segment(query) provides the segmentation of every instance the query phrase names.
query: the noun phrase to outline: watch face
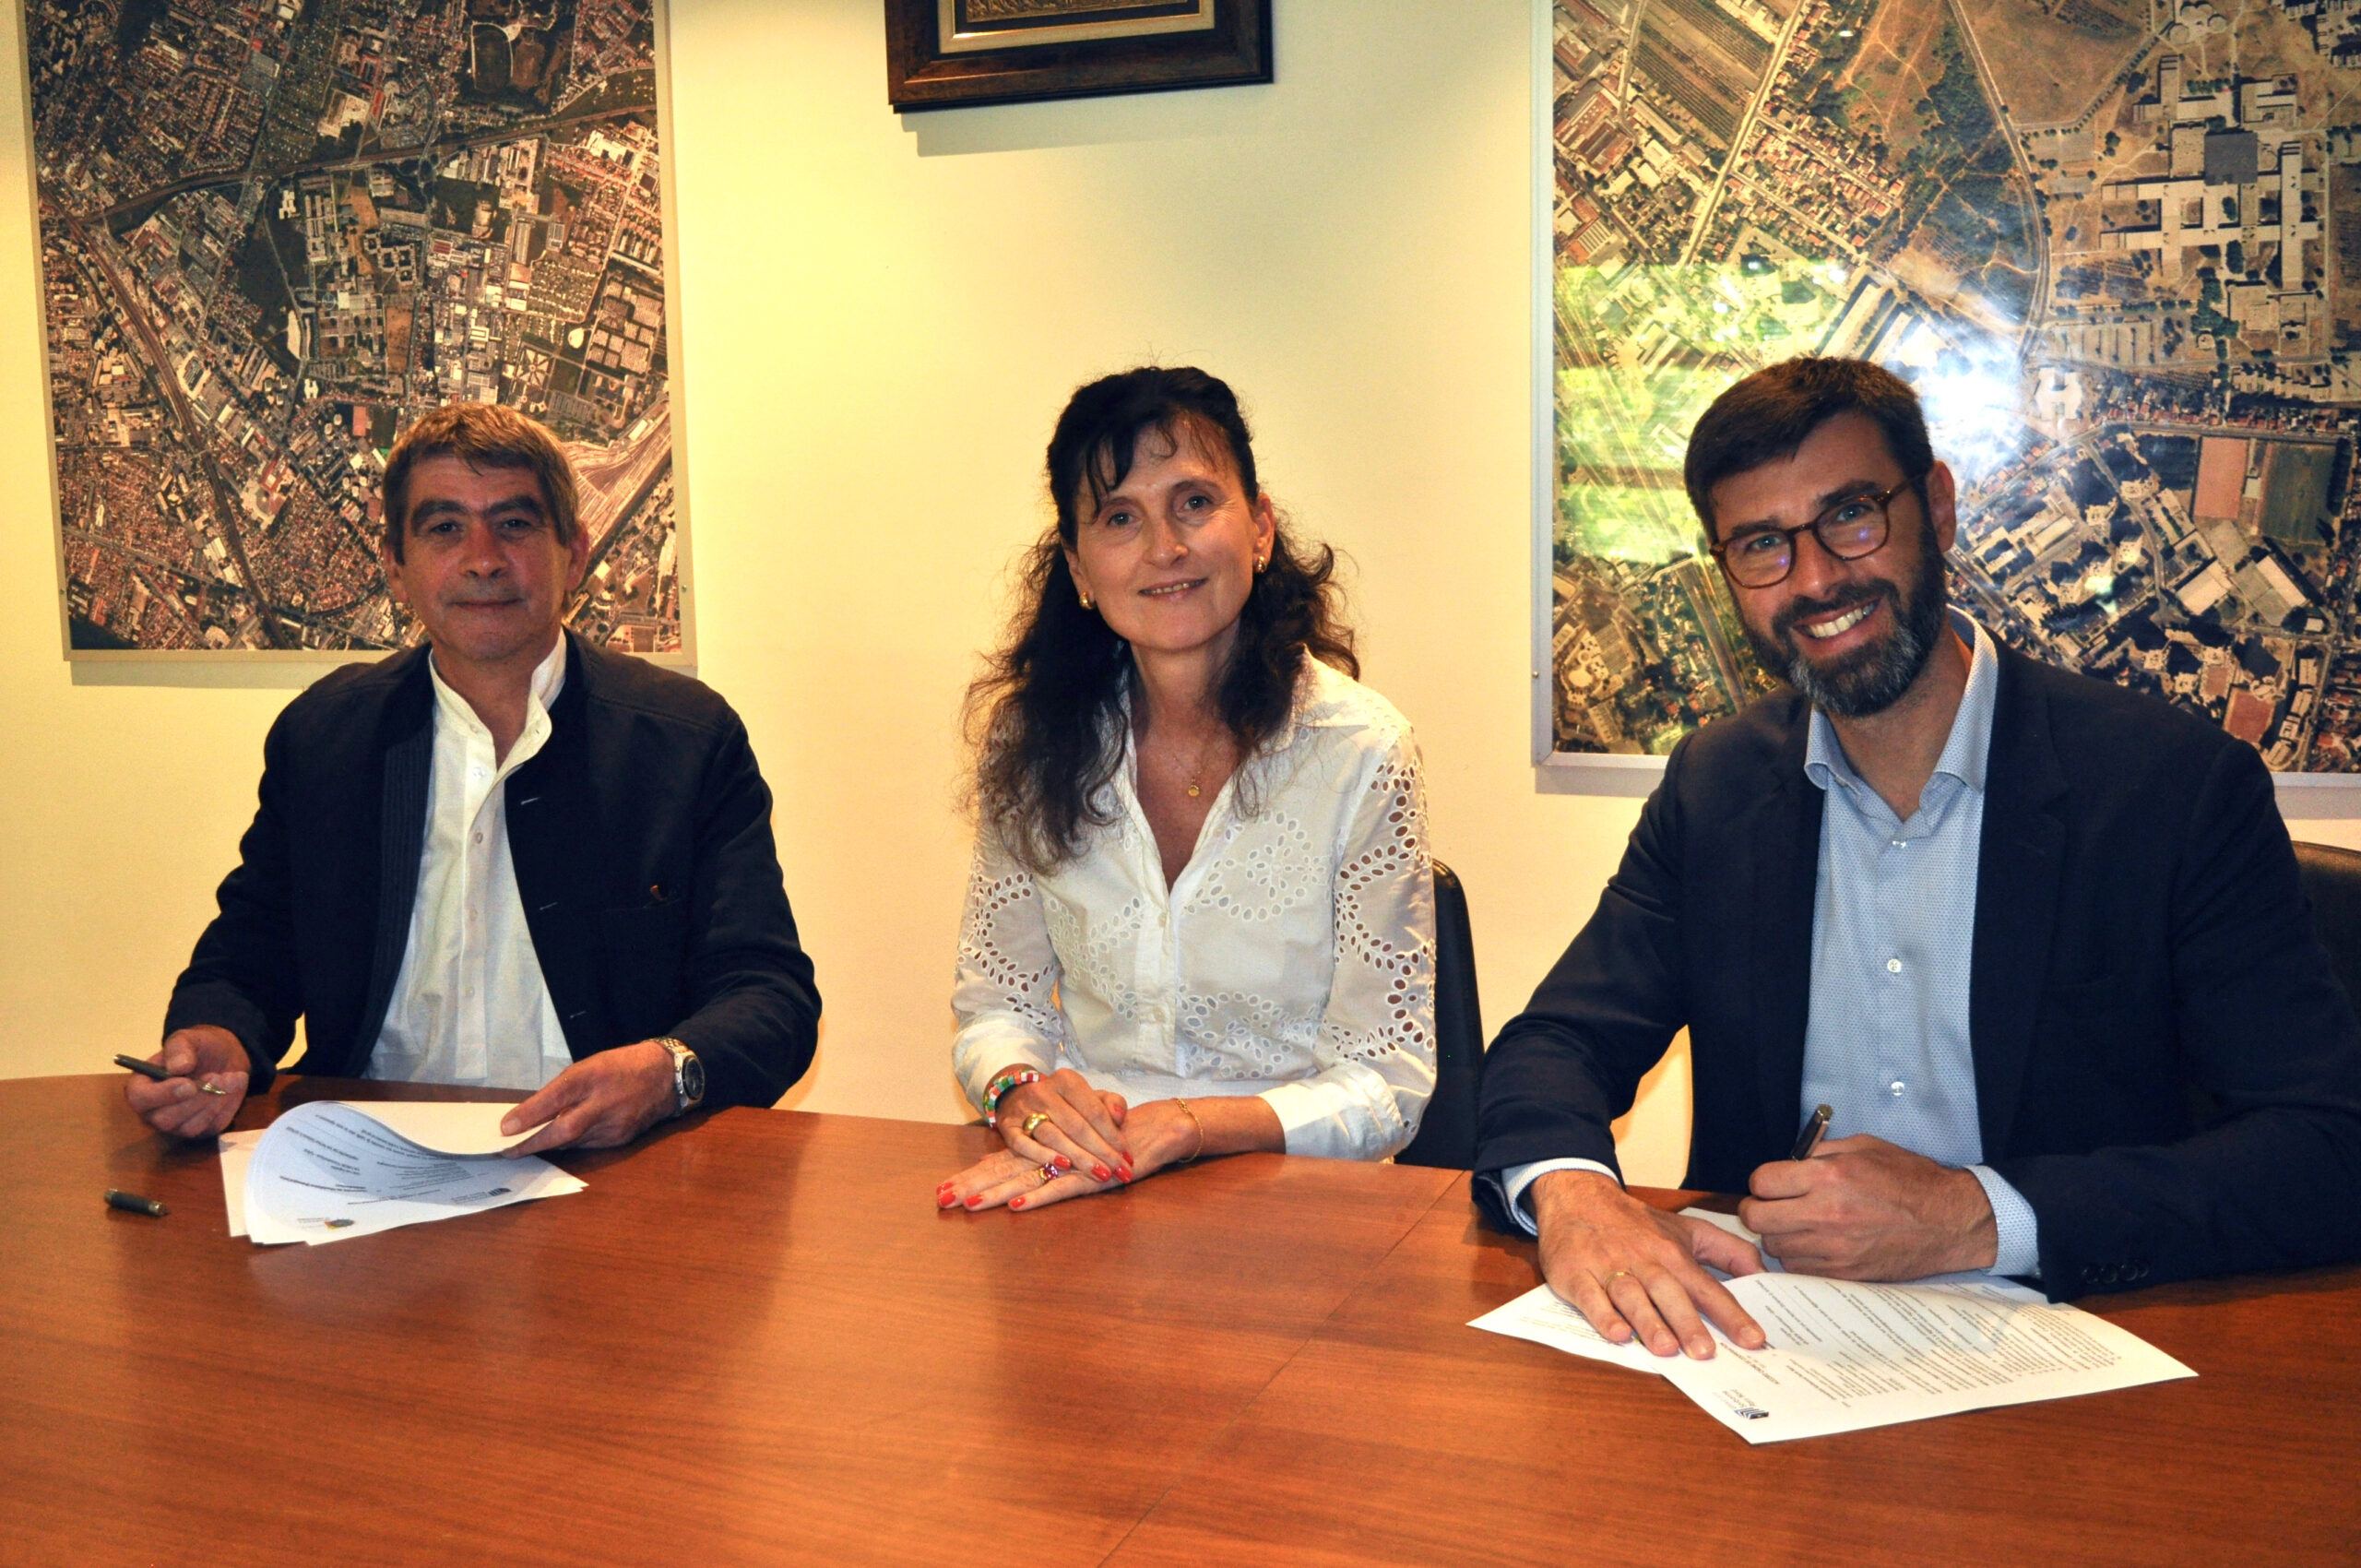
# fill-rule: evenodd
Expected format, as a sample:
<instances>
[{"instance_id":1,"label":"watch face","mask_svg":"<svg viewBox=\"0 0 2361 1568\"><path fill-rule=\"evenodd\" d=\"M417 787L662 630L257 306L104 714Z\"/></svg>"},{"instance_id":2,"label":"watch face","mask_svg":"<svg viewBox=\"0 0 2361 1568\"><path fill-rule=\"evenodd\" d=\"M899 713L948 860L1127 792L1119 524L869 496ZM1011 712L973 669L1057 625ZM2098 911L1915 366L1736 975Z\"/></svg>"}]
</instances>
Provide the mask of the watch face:
<instances>
[{"instance_id":1,"label":"watch face","mask_svg":"<svg viewBox=\"0 0 2361 1568\"><path fill-rule=\"evenodd\" d=\"M681 1081L682 1090L689 1103L693 1105L702 1102L706 1087L705 1069L700 1059L692 1053L682 1062Z\"/></svg>"}]
</instances>

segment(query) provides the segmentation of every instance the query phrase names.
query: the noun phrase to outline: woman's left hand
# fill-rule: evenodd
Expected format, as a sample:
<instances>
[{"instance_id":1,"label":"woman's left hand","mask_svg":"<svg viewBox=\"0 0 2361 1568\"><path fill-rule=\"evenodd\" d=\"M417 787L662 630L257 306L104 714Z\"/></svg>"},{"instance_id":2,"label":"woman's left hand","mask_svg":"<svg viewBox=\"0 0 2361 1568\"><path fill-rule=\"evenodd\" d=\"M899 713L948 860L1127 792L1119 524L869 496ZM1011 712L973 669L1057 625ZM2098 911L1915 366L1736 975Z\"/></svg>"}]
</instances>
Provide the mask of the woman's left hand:
<instances>
[{"instance_id":1,"label":"woman's left hand","mask_svg":"<svg viewBox=\"0 0 2361 1568\"><path fill-rule=\"evenodd\" d=\"M937 1194L939 1208L965 1207L976 1211L1000 1206L1029 1210L1126 1184L1120 1180L1101 1182L1084 1170L1055 1171L1004 1148L983 1158L943 1183ZM1169 1165L1191 1158L1202 1150L1203 1135L1198 1123L1173 1100L1157 1100L1131 1108L1122 1125L1133 1155L1133 1182Z\"/></svg>"}]
</instances>

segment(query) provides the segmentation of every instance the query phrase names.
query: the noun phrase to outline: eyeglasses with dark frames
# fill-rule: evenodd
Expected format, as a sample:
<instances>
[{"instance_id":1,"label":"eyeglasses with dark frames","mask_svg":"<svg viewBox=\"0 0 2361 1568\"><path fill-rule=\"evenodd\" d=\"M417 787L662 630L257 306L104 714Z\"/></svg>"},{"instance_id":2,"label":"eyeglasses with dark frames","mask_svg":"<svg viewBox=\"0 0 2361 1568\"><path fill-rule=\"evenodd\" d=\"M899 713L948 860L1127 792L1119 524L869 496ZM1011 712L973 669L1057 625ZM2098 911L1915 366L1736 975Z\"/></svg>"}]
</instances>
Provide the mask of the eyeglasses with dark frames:
<instances>
[{"instance_id":1,"label":"eyeglasses with dark frames","mask_svg":"<svg viewBox=\"0 0 2361 1568\"><path fill-rule=\"evenodd\" d=\"M1887 542L1890 533L1889 503L1913 483L1906 480L1887 490L1841 500L1807 523L1786 529L1766 525L1709 547L1735 584L1754 588L1772 587L1786 579L1793 568L1797 536L1809 530L1827 552L1840 561L1859 559L1874 553Z\"/></svg>"}]
</instances>

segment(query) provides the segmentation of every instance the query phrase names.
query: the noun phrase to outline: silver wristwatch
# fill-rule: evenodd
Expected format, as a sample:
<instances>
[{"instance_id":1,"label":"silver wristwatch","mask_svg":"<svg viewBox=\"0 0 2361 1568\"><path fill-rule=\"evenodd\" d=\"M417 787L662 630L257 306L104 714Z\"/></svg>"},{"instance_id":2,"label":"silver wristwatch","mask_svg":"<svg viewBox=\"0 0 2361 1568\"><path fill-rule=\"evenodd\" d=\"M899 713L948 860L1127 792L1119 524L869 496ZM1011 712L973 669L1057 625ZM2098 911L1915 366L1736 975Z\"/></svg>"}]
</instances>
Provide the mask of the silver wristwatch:
<instances>
[{"instance_id":1,"label":"silver wristwatch","mask_svg":"<svg viewBox=\"0 0 2361 1568\"><path fill-rule=\"evenodd\" d=\"M699 1105L706 1095L706 1080L703 1063L694 1052L676 1039L663 1038L655 1041L670 1054L673 1070L673 1086L676 1102L674 1116L683 1115Z\"/></svg>"}]
</instances>

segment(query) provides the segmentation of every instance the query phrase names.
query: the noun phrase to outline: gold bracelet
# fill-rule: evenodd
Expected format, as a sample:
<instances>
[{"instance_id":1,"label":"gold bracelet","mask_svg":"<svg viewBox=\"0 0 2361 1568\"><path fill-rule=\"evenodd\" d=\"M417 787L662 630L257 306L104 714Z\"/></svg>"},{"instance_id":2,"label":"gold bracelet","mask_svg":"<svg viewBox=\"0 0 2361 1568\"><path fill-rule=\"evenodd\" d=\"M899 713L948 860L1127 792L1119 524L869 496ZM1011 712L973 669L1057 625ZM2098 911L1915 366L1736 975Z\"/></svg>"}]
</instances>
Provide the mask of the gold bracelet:
<instances>
[{"instance_id":1,"label":"gold bracelet","mask_svg":"<svg viewBox=\"0 0 2361 1568\"><path fill-rule=\"evenodd\" d=\"M1206 1139L1204 1126L1185 1099L1176 1098L1176 1103L1189 1118L1198 1132L1198 1147L1181 1163L1191 1163L1202 1157L1204 1151Z\"/></svg>"}]
</instances>

